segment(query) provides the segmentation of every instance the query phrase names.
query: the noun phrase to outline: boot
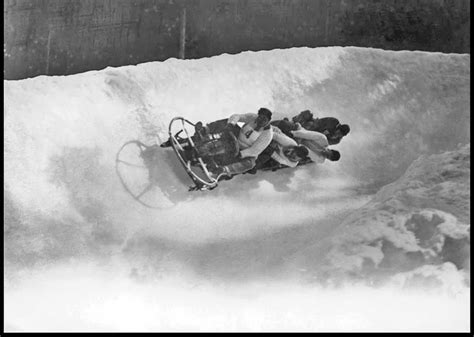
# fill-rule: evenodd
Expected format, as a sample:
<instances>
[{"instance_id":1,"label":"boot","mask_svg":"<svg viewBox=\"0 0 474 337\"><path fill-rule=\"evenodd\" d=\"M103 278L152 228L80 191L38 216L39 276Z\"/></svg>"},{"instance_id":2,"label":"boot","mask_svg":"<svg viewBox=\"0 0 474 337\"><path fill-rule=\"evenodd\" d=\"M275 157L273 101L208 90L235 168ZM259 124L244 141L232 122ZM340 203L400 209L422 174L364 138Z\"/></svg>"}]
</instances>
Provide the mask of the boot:
<instances>
[{"instance_id":1,"label":"boot","mask_svg":"<svg viewBox=\"0 0 474 337\"><path fill-rule=\"evenodd\" d=\"M212 162L206 165L211 177L216 180L219 176L220 175L224 173L225 176L229 176L229 174L228 169L224 166L219 166L216 164Z\"/></svg>"}]
</instances>

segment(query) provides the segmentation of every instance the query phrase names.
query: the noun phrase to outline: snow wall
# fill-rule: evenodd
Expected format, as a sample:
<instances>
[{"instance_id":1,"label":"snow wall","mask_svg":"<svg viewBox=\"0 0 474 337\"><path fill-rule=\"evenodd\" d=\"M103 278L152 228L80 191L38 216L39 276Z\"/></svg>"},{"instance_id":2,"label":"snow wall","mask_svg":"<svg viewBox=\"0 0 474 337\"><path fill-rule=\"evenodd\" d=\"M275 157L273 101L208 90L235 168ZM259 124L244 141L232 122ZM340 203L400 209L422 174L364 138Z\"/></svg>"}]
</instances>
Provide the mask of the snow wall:
<instances>
[{"instance_id":1,"label":"snow wall","mask_svg":"<svg viewBox=\"0 0 474 337\"><path fill-rule=\"evenodd\" d=\"M197 60L167 60L66 76L43 76L17 81L4 81L4 191L5 279L9 285L39 278L77 280L77 275L99 275L104 268L124 282L175 278L237 286L254 282L278 282L330 287L356 282L364 286L429 287L460 290L469 288L470 164L470 56L466 54L447 54L410 51L390 51L353 47L297 48L216 56ZM333 116L350 125L352 132L333 148L341 151L341 161L237 177L210 192L187 192L190 182L170 149L162 149L159 166L162 177L149 197L160 209L147 209L133 200L123 189L115 172L115 155L124 142L135 138L147 143L166 139L169 120L176 116L208 122L237 113L256 112L261 106L273 110L275 119L292 116L308 108L318 117ZM240 317L233 330L280 329L274 320L256 322ZM73 320L64 328L119 329L130 326L101 321L96 323ZM334 330L374 328L369 322L356 319L335 323ZM12 314L8 318L13 330L37 326L49 329L49 324L23 320ZM193 324L151 324L150 329L195 329ZM330 330L332 326L301 323L302 312L295 329ZM7 291L7 304L25 292L26 286ZM143 174L130 171L129 175L141 189Z\"/></svg>"}]
</instances>

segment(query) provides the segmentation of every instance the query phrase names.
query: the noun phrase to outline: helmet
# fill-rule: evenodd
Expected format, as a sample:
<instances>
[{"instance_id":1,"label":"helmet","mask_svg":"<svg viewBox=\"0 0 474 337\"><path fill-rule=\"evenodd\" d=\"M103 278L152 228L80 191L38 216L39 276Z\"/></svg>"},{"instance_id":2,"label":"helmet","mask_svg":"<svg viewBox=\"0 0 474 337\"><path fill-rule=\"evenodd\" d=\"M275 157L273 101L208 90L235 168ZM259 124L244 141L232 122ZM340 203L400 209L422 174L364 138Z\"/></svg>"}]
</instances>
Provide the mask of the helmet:
<instances>
[{"instance_id":1,"label":"helmet","mask_svg":"<svg viewBox=\"0 0 474 337\"><path fill-rule=\"evenodd\" d=\"M295 148L295 153L299 158L303 159L307 157L309 153L308 149L304 146L300 145Z\"/></svg>"},{"instance_id":2,"label":"helmet","mask_svg":"<svg viewBox=\"0 0 474 337\"><path fill-rule=\"evenodd\" d=\"M310 110L305 110L301 112L300 111L301 118L302 116L303 121L309 121L313 119L313 115Z\"/></svg>"},{"instance_id":3,"label":"helmet","mask_svg":"<svg viewBox=\"0 0 474 337\"><path fill-rule=\"evenodd\" d=\"M263 115L269 119L267 120L271 120L272 116L272 112L268 109L263 107L258 110L258 115Z\"/></svg>"},{"instance_id":4,"label":"helmet","mask_svg":"<svg viewBox=\"0 0 474 337\"><path fill-rule=\"evenodd\" d=\"M331 161L337 161L339 160L341 156L339 151L335 150L332 150L331 148L328 158Z\"/></svg>"},{"instance_id":5,"label":"helmet","mask_svg":"<svg viewBox=\"0 0 474 337\"><path fill-rule=\"evenodd\" d=\"M349 125L345 124L343 124L338 127L338 128L344 136L348 134L350 132L350 128Z\"/></svg>"}]
</instances>

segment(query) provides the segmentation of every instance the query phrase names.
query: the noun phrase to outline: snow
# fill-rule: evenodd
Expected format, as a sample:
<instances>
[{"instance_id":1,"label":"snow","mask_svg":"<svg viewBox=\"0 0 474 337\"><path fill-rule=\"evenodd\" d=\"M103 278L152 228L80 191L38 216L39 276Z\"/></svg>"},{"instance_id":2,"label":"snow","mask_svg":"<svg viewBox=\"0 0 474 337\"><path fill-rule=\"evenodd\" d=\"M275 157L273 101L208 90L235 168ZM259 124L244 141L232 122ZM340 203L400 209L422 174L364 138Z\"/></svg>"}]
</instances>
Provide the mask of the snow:
<instances>
[{"instance_id":1,"label":"snow","mask_svg":"<svg viewBox=\"0 0 474 337\"><path fill-rule=\"evenodd\" d=\"M167 60L66 76L43 76L17 81L4 81L5 311L6 330L17 331L192 331L467 331L469 326L470 176L470 55L381 50L351 47L297 48L216 56L197 60ZM124 142L135 138L150 144L155 134L166 140L168 122L175 116L208 122L237 113L255 112L261 107L271 108L276 119L309 109L317 116L333 116L352 127L349 135L335 148L343 154L339 162L236 177L208 193L187 193L188 180L172 153L163 149L159 169L164 173L150 199L163 207L158 210L147 209L132 200L123 189L115 173L115 155Z\"/></svg>"},{"instance_id":2,"label":"snow","mask_svg":"<svg viewBox=\"0 0 474 337\"><path fill-rule=\"evenodd\" d=\"M327 268L334 269L339 275L344 270L350 271L353 278L356 273L365 278L376 277L379 272L392 273L397 278L397 272L406 268L413 269L431 264L440 265L447 263L455 264L461 271L469 267L469 251L461 247L469 246L470 212L469 204L470 192L470 145L466 145L457 150L420 158L411 165L403 176L396 181L383 187L370 202L346 218L333 236L331 251L328 255L330 262ZM449 238L457 249L454 253L446 242ZM379 271L369 275L365 274L375 265ZM466 273L464 282L468 285L469 279ZM393 261L395 255L397 260ZM370 261L368 265L364 263Z\"/></svg>"}]
</instances>

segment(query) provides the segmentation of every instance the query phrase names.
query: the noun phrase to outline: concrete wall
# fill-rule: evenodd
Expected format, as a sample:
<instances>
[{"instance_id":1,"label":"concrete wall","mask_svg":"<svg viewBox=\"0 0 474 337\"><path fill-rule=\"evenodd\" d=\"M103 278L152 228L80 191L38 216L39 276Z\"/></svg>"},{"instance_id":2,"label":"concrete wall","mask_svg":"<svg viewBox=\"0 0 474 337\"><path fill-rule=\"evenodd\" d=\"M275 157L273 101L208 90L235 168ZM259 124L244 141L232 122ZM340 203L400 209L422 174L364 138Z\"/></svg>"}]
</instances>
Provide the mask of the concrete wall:
<instances>
[{"instance_id":1,"label":"concrete wall","mask_svg":"<svg viewBox=\"0 0 474 337\"><path fill-rule=\"evenodd\" d=\"M190 27L189 41L187 51L188 56L197 57L219 54L224 52L233 53L245 50L256 50L302 46L312 47L338 45L350 45L397 50L401 49L465 53L470 53L470 0L238 0L203 0L196 6L190 8L188 27Z\"/></svg>"},{"instance_id":2,"label":"concrete wall","mask_svg":"<svg viewBox=\"0 0 474 337\"><path fill-rule=\"evenodd\" d=\"M4 0L4 78L11 79L30 77L42 74L59 75L81 72L89 70L165 59L179 56L180 18L182 5L186 7L186 58L196 58L224 53L237 53L244 50L256 50L305 46L353 45L398 50L402 49L465 53L470 52L470 0L237 0L190 0L186 1L170 0Z\"/></svg>"},{"instance_id":3,"label":"concrete wall","mask_svg":"<svg viewBox=\"0 0 474 337\"><path fill-rule=\"evenodd\" d=\"M117 66L169 58L177 55L179 45L177 39L180 10L178 6L168 1L133 0L5 0L4 14L5 24L4 37L5 61L4 78L28 77L43 74L68 74L103 68L107 66Z\"/></svg>"}]
</instances>

